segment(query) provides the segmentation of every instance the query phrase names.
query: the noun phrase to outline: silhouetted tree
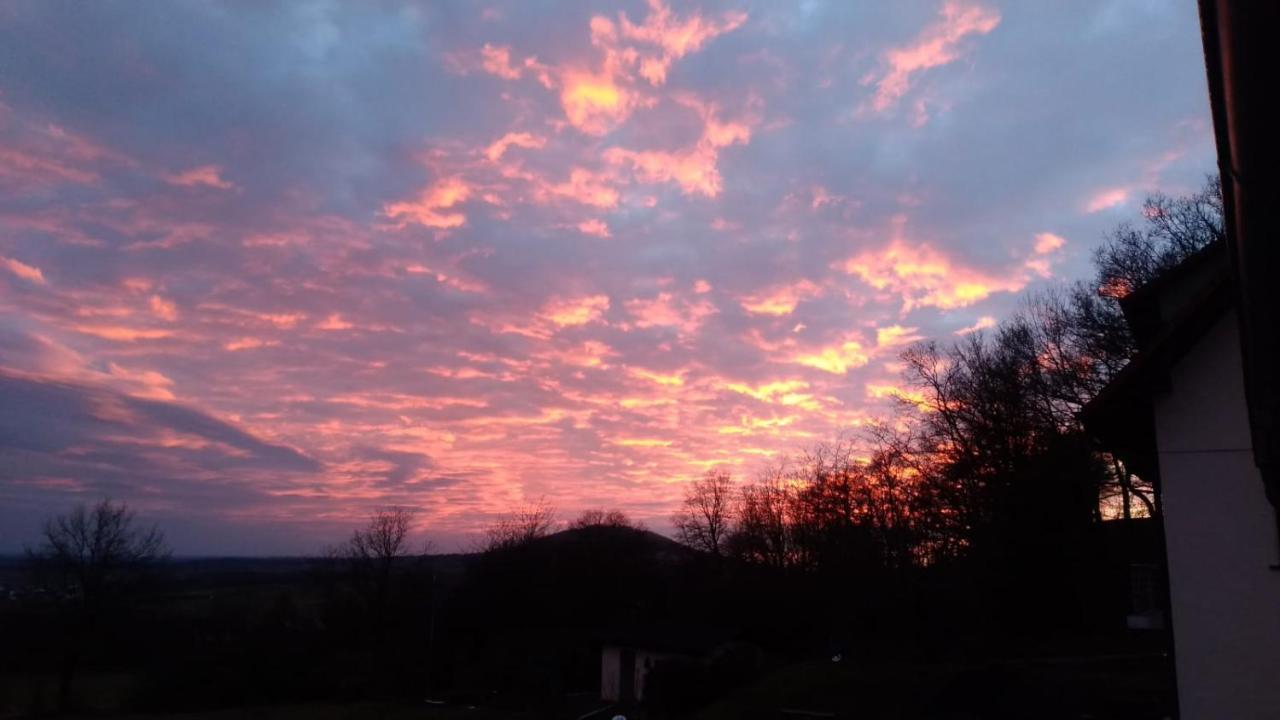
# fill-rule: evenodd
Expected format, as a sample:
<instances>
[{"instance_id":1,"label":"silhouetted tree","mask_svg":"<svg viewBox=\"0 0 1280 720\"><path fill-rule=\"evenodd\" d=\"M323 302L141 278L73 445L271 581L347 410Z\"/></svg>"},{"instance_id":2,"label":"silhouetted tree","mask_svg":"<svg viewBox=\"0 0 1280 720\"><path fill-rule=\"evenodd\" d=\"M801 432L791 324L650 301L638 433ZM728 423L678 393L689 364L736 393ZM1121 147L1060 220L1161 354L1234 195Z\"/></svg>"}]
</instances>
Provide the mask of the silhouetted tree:
<instances>
[{"instance_id":1,"label":"silhouetted tree","mask_svg":"<svg viewBox=\"0 0 1280 720\"><path fill-rule=\"evenodd\" d=\"M69 596L69 616L63 628L66 634L59 676L59 705L64 709L69 707L72 682L82 656L102 626L130 595L134 594L171 554L163 534L156 526L142 527L137 523L135 513L125 504L105 499L90 508L79 504L69 513L49 518L43 526L41 546L26 551L35 573L59 585Z\"/></svg>"},{"instance_id":2,"label":"silhouetted tree","mask_svg":"<svg viewBox=\"0 0 1280 720\"><path fill-rule=\"evenodd\" d=\"M673 515L672 520L678 539L686 545L719 556L723 554L733 515L733 489L731 477L727 471L711 469L705 475L688 486L680 509Z\"/></svg>"},{"instance_id":3,"label":"silhouetted tree","mask_svg":"<svg viewBox=\"0 0 1280 720\"><path fill-rule=\"evenodd\" d=\"M1176 198L1158 193L1146 198L1143 209L1143 223L1138 227L1126 222L1116 228L1095 253L1094 259L1100 292L1111 297L1123 297L1207 245L1224 238L1223 203L1220 179L1215 175L1208 178L1200 190L1190 195Z\"/></svg>"},{"instance_id":4,"label":"silhouetted tree","mask_svg":"<svg viewBox=\"0 0 1280 720\"><path fill-rule=\"evenodd\" d=\"M793 503L791 494L782 477L782 468L770 468L755 482L742 487L737 505L736 522L727 542L727 549L734 557L781 569L795 562L790 513Z\"/></svg>"},{"instance_id":5,"label":"silhouetted tree","mask_svg":"<svg viewBox=\"0 0 1280 720\"><path fill-rule=\"evenodd\" d=\"M479 548L482 552L491 552L508 550L523 546L550 533L555 521L555 510L542 499L517 509L502 517L485 531L485 535Z\"/></svg>"},{"instance_id":6,"label":"silhouetted tree","mask_svg":"<svg viewBox=\"0 0 1280 720\"><path fill-rule=\"evenodd\" d=\"M593 527L613 527L641 529L643 525L633 520L621 510L588 509L583 511L569 526L574 529Z\"/></svg>"},{"instance_id":7,"label":"silhouetted tree","mask_svg":"<svg viewBox=\"0 0 1280 720\"><path fill-rule=\"evenodd\" d=\"M385 622L395 566L404 559L412 555L410 537L415 511L409 508L393 506L373 510L365 527L355 530L344 544L329 550L329 555L345 563L352 581L356 588L365 594L376 624L381 627ZM422 549L422 555L429 551L430 545L426 544Z\"/></svg>"}]
</instances>

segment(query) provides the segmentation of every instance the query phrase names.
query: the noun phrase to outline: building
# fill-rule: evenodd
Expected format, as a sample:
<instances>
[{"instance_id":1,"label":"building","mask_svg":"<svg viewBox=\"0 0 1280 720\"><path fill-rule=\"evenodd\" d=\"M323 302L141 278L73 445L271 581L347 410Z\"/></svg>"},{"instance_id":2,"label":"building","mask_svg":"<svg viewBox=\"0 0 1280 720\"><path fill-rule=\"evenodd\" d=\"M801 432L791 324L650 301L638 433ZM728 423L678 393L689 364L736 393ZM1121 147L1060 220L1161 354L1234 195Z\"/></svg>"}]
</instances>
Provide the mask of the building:
<instances>
[{"instance_id":1,"label":"building","mask_svg":"<svg viewBox=\"0 0 1280 720\"><path fill-rule=\"evenodd\" d=\"M1226 242L1210 246L1125 299L1121 304L1141 351L1084 412L1085 426L1139 475L1155 481L1163 507L1171 615L1180 713L1183 720L1258 720L1280 718L1280 440L1280 203L1276 169L1280 164L1280 116L1275 107L1274 34L1280 27L1280 3L1200 0L1209 92L1223 184Z\"/></svg>"}]
</instances>

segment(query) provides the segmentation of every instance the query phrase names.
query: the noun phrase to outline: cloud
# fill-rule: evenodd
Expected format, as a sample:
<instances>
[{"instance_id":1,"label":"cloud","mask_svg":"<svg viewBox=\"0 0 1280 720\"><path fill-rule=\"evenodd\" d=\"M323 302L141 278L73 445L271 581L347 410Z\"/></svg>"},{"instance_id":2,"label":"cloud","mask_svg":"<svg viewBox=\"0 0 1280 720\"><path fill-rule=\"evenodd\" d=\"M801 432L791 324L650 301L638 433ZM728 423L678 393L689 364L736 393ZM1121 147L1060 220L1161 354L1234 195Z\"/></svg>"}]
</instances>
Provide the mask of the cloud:
<instances>
[{"instance_id":1,"label":"cloud","mask_svg":"<svg viewBox=\"0 0 1280 720\"><path fill-rule=\"evenodd\" d=\"M411 223L430 228L445 229L460 227L466 222L466 215L453 209L471 196L472 188L461 178L452 177L439 180L422 191L417 200L389 203L383 206L383 213L390 219L396 221L399 227L404 227Z\"/></svg>"},{"instance_id":2,"label":"cloud","mask_svg":"<svg viewBox=\"0 0 1280 720\"><path fill-rule=\"evenodd\" d=\"M904 46L891 48L883 54L884 68L863 78L863 84L874 85L874 93L869 103L871 109L877 112L884 112L895 106L911 89L914 76L922 72L952 63L961 56L964 40L970 36L988 34L1000 24L1001 14L993 9L954 0L946 0L941 7L937 21L925 27L912 42Z\"/></svg>"},{"instance_id":3,"label":"cloud","mask_svg":"<svg viewBox=\"0 0 1280 720\"><path fill-rule=\"evenodd\" d=\"M955 335L965 335L994 327L998 324L993 316L981 316L974 324L954 331Z\"/></svg>"},{"instance_id":4,"label":"cloud","mask_svg":"<svg viewBox=\"0 0 1280 720\"><path fill-rule=\"evenodd\" d=\"M15 259L2 256L0 256L0 267L4 268L13 275L17 277L32 283L42 285L46 284L46 280L42 271L38 268Z\"/></svg>"},{"instance_id":5,"label":"cloud","mask_svg":"<svg viewBox=\"0 0 1280 720\"><path fill-rule=\"evenodd\" d=\"M776 287L744 297L740 302L743 309L750 313L762 315L783 316L791 314L802 301L818 296L823 292L822 287L806 279L792 284Z\"/></svg>"},{"instance_id":6,"label":"cloud","mask_svg":"<svg viewBox=\"0 0 1280 720\"><path fill-rule=\"evenodd\" d=\"M842 376L852 370L866 365L870 359L861 342L853 339L846 339L841 342L813 350L802 351L792 356L792 362Z\"/></svg>"},{"instance_id":7,"label":"cloud","mask_svg":"<svg viewBox=\"0 0 1280 720\"><path fill-rule=\"evenodd\" d=\"M215 165L204 165L174 174L165 175L164 180L171 184L186 187L193 187L202 186L225 190L235 189L237 186L221 176L222 169Z\"/></svg>"},{"instance_id":8,"label":"cloud","mask_svg":"<svg viewBox=\"0 0 1280 720\"><path fill-rule=\"evenodd\" d=\"M941 309L954 309L970 306L996 293L1017 292L1027 285L1028 278L1022 274L994 273L961 264L939 250L924 243L913 243L904 237L905 218L898 217L894 223L896 237L886 246L876 250L864 251L838 264L844 272L858 277L874 289L891 292L901 297L903 313L919 307L935 307Z\"/></svg>"},{"instance_id":9,"label":"cloud","mask_svg":"<svg viewBox=\"0 0 1280 720\"><path fill-rule=\"evenodd\" d=\"M609 238L611 235L608 224L601 220L594 218L590 218L577 223L578 230L584 234L602 238Z\"/></svg>"},{"instance_id":10,"label":"cloud","mask_svg":"<svg viewBox=\"0 0 1280 720\"><path fill-rule=\"evenodd\" d=\"M0 553L31 540L34 519L101 492L127 498L172 531L182 552L314 552L378 505L415 506L440 547L452 549L508 507L544 496L567 514L587 505L618 505L662 531L687 479L713 466L750 478L769 460L892 412L902 386L895 357L906 344L989 327L1015 308L1019 289L1085 274L1089 251L1145 192L1191 190L1215 164L1211 122L1204 104L1193 6L1116 12L1065 5L999 16L984 3L753 5L631 3L624 12L578 4L489 3L484 9L395 2L330 4L302 14L284 4L208 13L186 4L149 4L129 14L110 4L22 3L0 21L7 72L0 102L0 372L44 390L19 393L54 449L37 453L10 416L0 487ZM1111 211L1086 212L1092 201L1120 189Z\"/></svg>"},{"instance_id":11,"label":"cloud","mask_svg":"<svg viewBox=\"0 0 1280 720\"><path fill-rule=\"evenodd\" d=\"M608 296L602 295L591 295L562 298L553 298L544 305L540 313L541 317L560 327L570 327L582 325L599 320L610 307L610 302Z\"/></svg>"},{"instance_id":12,"label":"cloud","mask_svg":"<svg viewBox=\"0 0 1280 720\"><path fill-rule=\"evenodd\" d=\"M1047 232L1042 232L1035 236L1034 252L1039 255L1045 255L1050 254L1064 247L1066 243L1065 239L1058 235Z\"/></svg>"},{"instance_id":13,"label":"cloud","mask_svg":"<svg viewBox=\"0 0 1280 720\"><path fill-rule=\"evenodd\" d=\"M509 132L489 145L485 151L485 156L492 162L498 162L510 147L517 147L529 149L538 149L544 147L547 139L527 132Z\"/></svg>"},{"instance_id":14,"label":"cloud","mask_svg":"<svg viewBox=\"0 0 1280 720\"><path fill-rule=\"evenodd\" d=\"M1114 208L1126 203L1129 198L1129 189L1122 187L1114 187L1099 190L1093 193L1087 200L1084 207L1084 211L1091 214Z\"/></svg>"}]
</instances>

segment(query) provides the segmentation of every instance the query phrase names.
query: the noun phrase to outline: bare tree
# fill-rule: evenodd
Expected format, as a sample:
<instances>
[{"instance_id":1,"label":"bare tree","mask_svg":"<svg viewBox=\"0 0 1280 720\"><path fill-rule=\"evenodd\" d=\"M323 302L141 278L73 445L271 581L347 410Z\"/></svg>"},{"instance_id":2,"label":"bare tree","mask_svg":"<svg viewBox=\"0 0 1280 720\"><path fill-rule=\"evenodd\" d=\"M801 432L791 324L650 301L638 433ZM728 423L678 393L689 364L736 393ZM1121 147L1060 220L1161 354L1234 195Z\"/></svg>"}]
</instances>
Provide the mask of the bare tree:
<instances>
[{"instance_id":1,"label":"bare tree","mask_svg":"<svg viewBox=\"0 0 1280 720\"><path fill-rule=\"evenodd\" d=\"M681 509L673 515L672 520L679 540L688 546L705 551L717 556L723 555L733 516L733 484L728 471L711 469L705 475L688 486Z\"/></svg>"},{"instance_id":2,"label":"bare tree","mask_svg":"<svg viewBox=\"0 0 1280 720\"><path fill-rule=\"evenodd\" d=\"M145 528L137 526L135 513L124 504L104 499L91 508L78 504L70 513L46 519L42 532L42 545L28 553L40 570L55 573L88 614L99 613L113 597L132 589L141 578L170 554L164 535L156 526Z\"/></svg>"},{"instance_id":3,"label":"bare tree","mask_svg":"<svg viewBox=\"0 0 1280 720\"><path fill-rule=\"evenodd\" d=\"M342 545L329 550L329 556L345 561L356 585L368 594L377 619L381 622L391 589L394 568L398 561L412 555L409 537L416 511L398 505L374 510L365 526L354 531L349 539ZM429 543L423 550L424 554L430 548Z\"/></svg>"},{"instance_id":4,"label":"bare tree","mask_svg":"<svg viewBox=\"0 0 1280 720\"><path fill-rule=\"evenodd\" d=\"M549 534L555 522L555 511L544 499L521 507L502 517L493 525L487 529L479 547L482 552L496 552L520 547Z\"/></svg>"},{"instance_id":5,"label":"bare tree","mask_svg":"<svg viewBox=\"0 0 1280 720\"><path fill-rule=\"evenodd\" d=\"M64 626L66 636L59 678L59 704L65 711L69 706L72 681L81 657L98 630L125 597L134 592L170 554L164 535L156 526L142 527L136 521L135 513L124 504L105 499L90 508L80 504L69 513L50 518L44 523L41 546L27 551L34 570L65 588L72 602L72 612Z\"/></svg>"},{"instance_id":6,"label":"bare tree","mask_svg":"<svg viewBox=\"0 0 1280 720\"><path fill-rule=\"evenodd\" d=\"M606 510L602 509L589 509L583 511L569 526L574 529L593 527L610 527L642 529L644 524L632 520L626 513L617 509Z\"/></svg>"},{"instance_id":7,"label":"bare tree","mask_svg":"<svg viewBox=\"0 0 1280 720\"><path fill-rule=\"evenodd\" d=\"M792 494L783 480L783 469L779 467L767 471L756 483L744 486L741 490L735 527L727 540L728 549L735 557L779 568L789 566L794 560L793 528L790 515L794 506Z\"/></svg>"}]
</instances>

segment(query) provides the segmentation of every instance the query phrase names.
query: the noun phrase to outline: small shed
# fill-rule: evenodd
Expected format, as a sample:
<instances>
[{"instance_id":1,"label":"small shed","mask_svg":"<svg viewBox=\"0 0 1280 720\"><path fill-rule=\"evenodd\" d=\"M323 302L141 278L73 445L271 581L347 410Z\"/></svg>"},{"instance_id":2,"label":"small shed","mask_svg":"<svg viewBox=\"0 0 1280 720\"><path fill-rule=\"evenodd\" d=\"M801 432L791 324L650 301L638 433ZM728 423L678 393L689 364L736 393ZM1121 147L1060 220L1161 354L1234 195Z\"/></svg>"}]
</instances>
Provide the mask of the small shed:
<instances>
[{"instance_id":1,"label":"small shed","mask_svg":"<svg viewBox=\"0 0 1280 720\"><path fill-rule=\"evenodd\" d=\"M601 698L607 701L624 703L645 701L650 674L662 663L681 662L695 663L709 660L716 650L732 641L736 634L726 630L701 627L680 627L663 625L628 629L607 634L601 643Z\"/></svg>"}]
</instances>

